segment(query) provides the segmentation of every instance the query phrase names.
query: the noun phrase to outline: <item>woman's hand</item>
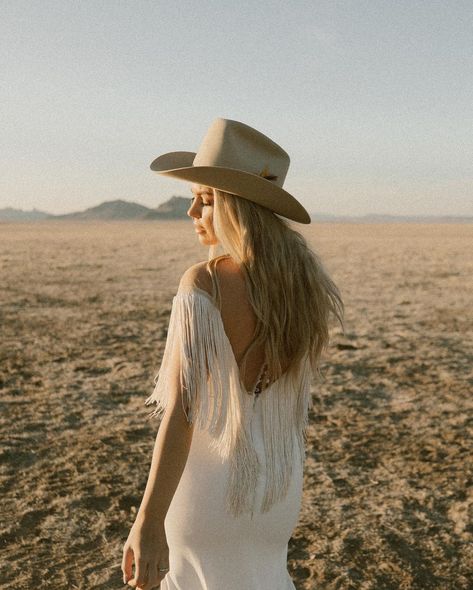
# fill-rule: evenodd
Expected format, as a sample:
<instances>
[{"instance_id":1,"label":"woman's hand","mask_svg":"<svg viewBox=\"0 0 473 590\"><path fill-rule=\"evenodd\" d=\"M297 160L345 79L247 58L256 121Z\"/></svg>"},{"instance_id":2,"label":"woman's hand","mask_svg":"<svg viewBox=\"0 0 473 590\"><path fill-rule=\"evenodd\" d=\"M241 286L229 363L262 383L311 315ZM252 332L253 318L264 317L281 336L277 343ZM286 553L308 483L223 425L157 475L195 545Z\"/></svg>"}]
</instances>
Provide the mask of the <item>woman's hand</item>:
<instances>
[{"instance_id":1,"label":"woman's hand","mask_svg":"<svg viewBox=\"0 0 473 590\"><path fill-rule=\"evenodd\" d=\"M164 524L153 522L151 518L139 513L131 529L123 550L122 568L124 583L138 590L152 590L159 587L161 581L165 576L169 568L169 551L165 535ZM132 573L132 566L134 560L135 566L134 577ZM166 568L166 571L158 571L158 568Z\"/></svg>"},{"instance_id":2,"label":"woman's hand","mask_svg":"<svg viewBox=\"0 0 473 590\"><path fill-rule=\"evenodd\" d=\"M184 469L192 442L193 425L190 427L182 407L179 382L179 372L174 375L175 387L170 388L168 406L160 424L155 442L148 480L138 513L123 549L122 569L125 583L138 590L152 590L159 587L169 568L169 550L165 533L164 522ZM133 560L135 564L134 577L132 573Z\"/></svg>"}]
</instances>

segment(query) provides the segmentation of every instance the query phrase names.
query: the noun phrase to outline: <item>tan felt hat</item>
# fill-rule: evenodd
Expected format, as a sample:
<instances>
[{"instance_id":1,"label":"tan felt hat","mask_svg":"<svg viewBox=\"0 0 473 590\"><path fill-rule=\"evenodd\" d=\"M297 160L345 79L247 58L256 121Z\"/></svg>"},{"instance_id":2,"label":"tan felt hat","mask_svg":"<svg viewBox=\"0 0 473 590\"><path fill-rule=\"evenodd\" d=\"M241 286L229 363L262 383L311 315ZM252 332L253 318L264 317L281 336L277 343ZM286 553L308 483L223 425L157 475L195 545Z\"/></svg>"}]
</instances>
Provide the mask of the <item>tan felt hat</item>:
<instances>
[{"instance_id":1,"label":"tan felt hat","mask_svg":"<svg viewBox=\"0 0 473 590\"><path fill-rule=\"evenodd\" d=\"M282 188L290 163L289 155L277 144L265 135L253 128L243 123L229 119L217 118L212 123L197 152L169 152L158 157L150 165L151 170L160 174L218 189L249 200L265 207L278 214L298 222L307 224L311 222L308 212L295 198Z\"/></svg>"}]
</instances>

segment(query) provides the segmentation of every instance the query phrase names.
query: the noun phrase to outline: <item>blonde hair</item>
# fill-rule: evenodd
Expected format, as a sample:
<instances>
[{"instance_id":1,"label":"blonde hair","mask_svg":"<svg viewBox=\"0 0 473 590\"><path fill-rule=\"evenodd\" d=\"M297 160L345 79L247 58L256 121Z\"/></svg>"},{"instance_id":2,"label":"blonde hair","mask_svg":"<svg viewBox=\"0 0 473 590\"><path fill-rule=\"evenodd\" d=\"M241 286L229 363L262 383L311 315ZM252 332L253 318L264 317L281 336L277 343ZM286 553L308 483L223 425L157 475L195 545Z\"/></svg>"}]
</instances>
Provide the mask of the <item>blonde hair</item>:
<instances>
[{"instance_id":1,"label":"blonde hair","mask_svg":"<svg viewBox=\"0 0 473 590\"><path fill-rule=\"evenodd\" d=\"M245 277L250 303L256 315L257 324L252 345L247 350L242 361L243 367L250 349L263 343L268 375L275 381L286 371L296 371L300 362L308 355L314 375L319 375L320 358L329 341L329 323L331 315L338 319L343 329L343 303L339 290L329 276L317 254L309 247L304 237L290 226L287 221L266 208L246 199L213 188L214 192L214 209L213 222L215 234L221 247L240 267ZM214 262L217 246L210 246L208 268L220 306L220 296Z\"/></svg>"}]
</instances>

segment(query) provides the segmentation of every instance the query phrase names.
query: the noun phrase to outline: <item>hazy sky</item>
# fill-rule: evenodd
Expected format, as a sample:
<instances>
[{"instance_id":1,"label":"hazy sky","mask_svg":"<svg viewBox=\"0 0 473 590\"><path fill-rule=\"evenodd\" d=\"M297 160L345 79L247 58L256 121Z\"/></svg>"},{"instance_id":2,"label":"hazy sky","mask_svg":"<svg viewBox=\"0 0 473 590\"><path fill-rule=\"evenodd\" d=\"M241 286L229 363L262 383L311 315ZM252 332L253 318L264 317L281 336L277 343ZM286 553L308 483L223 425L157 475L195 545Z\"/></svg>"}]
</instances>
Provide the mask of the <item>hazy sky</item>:
<instances>
[{"instance_id":1,"label":"hazy sky","mask_svg":"<svg viewBox=\"0 0 473 590\"><path fill-rule=\"evenodd\" d=\"M240 120L264 132L289 152L291 164L285 185L311 212L473 215L473 2L469 0L344 0L240 1L82 0L0 0L1 109L0 207L36 208L53 213L77 211L118 197L154 207L174 194L190 196L190 184L157 176L149 170L149 164L158 154L175 150L196 151L214 117Z\"/></svg>"}]
</instances>

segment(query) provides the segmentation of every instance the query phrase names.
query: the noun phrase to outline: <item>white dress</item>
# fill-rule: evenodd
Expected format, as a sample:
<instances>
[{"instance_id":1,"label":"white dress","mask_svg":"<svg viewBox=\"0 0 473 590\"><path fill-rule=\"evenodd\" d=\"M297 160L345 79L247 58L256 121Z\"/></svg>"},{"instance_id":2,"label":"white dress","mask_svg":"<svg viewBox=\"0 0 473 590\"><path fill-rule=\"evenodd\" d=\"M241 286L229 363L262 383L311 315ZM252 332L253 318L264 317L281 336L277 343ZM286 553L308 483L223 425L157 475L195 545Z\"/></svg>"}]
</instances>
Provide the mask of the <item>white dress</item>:
<instances>
[{"instance_id":1,"label":"white dress","mask_svg":"<svg viewBox=\"0 0 473 590\"><path fill-rule=\"evenodd\" d=\"M256 396L245 391L230 343L225 333L220 312L207 292L193 286L180 287L174 298L163 359L154 390L145 404L158 403L151 416L161 416L166 407L168 378L174 355L178 353L184 408L189 420L195 423L189 456L164 522L169 549L169 571L161 583L160 590L296 590L287 568L288 542L297 523L301 504L305 442L305 429L310 401L310 373L307 358L292 377L284 375Z\"/></svg>"}]
</instances>

